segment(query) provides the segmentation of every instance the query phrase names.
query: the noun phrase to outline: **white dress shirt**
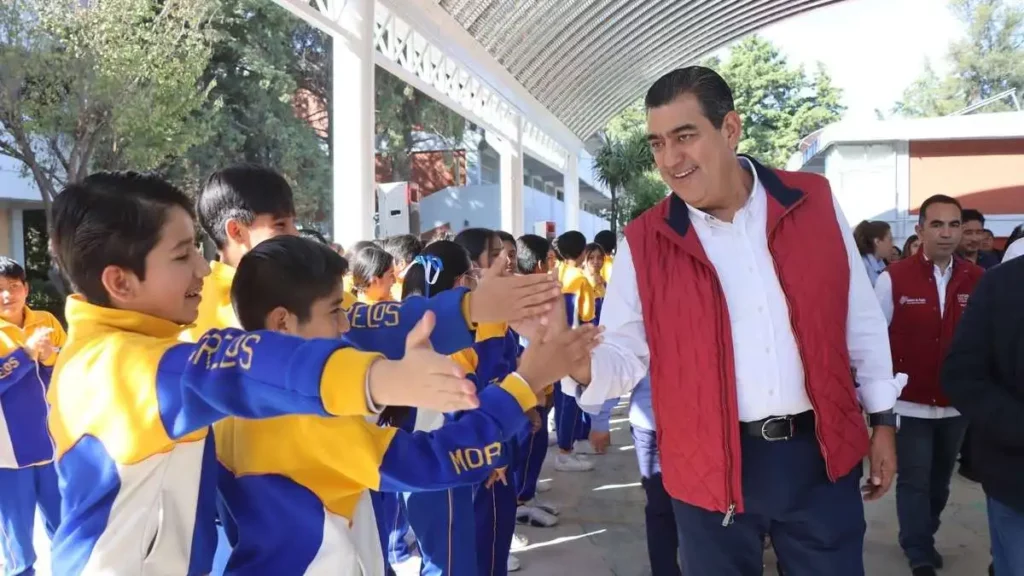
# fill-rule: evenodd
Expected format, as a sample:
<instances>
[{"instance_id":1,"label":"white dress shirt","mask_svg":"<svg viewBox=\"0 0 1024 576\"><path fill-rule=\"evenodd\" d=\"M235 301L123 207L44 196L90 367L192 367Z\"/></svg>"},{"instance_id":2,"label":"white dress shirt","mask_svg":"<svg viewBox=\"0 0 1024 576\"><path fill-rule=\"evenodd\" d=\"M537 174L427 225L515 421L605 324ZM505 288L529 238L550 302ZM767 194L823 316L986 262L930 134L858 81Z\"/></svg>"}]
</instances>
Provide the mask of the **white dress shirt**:
<instances>
[{"instance_id":1,"label":"white dress shirt","mask_svg":"<svg viewBox=\"0 0 1024 576\"><path fill-rule=\"evenodd\" d=\"M721 283L730 318L734 354L739 420L755 421L774 415L793 415L811 409L802 363L790 322L788 305L777 276L767 242L767 194L751 165L743 158L739 159L755 177L749 199L730 224L690 207L690 221ZM576 395L581 405L599 405L607 399L625 395L647 374L650 360L634 264L627 240L620 242L602 310L601 324L606 328L603 341L591 355L592 384L583 389L570 377L562 380L563 393ZM845 217L832 198L847 252L850 277L847 341L852 367L856 370L859 400L868 413L892 409L907 379L904 375L893 377L887 327Z\"/></svg>"},{"instance_id":2,"label":"white dress shirt","mask_svg":"<svg viewBox=\"0 0 1024 576\"><path fill-rule=\"evenodd\" d=\"M1002 258L1001 262L1006 262L1024 254L1024 237L1016 240L1008 246Z\"/></svg>"},{"instance_id":3,"label":"white dress shirt","mask_svg":"<svg viewBox=\"0 0 1024 576\"><path fill-rule=\"evenodd\" d=\"M901 415L915 418L930 419L945 418L959 416L959 412L954 407L942 407L897 400L894 410ZM887 323L891 325L894 309L892 279L888 272L882 272L879 276L875 285L875 293ZM944 271L937 265L933 265L933 272L938 293L938 303L940 315L944 315L944 307L947 287L952 276L953 265L949 264Z\"/></svg>"}]
</instances>

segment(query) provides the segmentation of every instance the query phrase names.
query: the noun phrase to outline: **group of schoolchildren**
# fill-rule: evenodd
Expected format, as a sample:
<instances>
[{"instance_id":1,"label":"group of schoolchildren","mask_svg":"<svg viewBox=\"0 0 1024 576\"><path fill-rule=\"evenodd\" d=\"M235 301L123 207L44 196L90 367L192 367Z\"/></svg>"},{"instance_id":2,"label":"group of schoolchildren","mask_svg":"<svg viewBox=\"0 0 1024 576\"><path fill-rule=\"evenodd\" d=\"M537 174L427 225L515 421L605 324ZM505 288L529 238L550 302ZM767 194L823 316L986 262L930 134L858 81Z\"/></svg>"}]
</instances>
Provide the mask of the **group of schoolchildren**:
<instances>
[{"instance_id":1,"label":"group of schoolchildren","mask_svg":"<svg viewBox=\"0 0 1024 576\"><path fill-rule=\"evenodd\" d=\"M573 231L551 241L473 228L423 246L412 236L358 244L344 257L317 234L296 229L293 191L279 173L245 164L218 171L207 179L194 200L156 175L99 172L64 188L52 205L50 240L55 261L76 291L66 301L67 334L52 315L26 308L28 286L22 266L0 257L0 485L0 542L5 574L31 574L36 560L31 542L37 505L51 540L54 575L342 574L375 576L388 573L416 547L422 560L421 574L503 574L519 565L510 554L517 522L551 527L558 512L534 498L547 445L547 414L552 405L559 448L556 470L592 470L593 463L573 451L584 440L599 452L607 446L607 407L593 422L555 384L601 340L596 320L610 267L610 252ZM198 228L216 245L217 259L208 263L199 250Z\"/></svg>"}]
</instances>

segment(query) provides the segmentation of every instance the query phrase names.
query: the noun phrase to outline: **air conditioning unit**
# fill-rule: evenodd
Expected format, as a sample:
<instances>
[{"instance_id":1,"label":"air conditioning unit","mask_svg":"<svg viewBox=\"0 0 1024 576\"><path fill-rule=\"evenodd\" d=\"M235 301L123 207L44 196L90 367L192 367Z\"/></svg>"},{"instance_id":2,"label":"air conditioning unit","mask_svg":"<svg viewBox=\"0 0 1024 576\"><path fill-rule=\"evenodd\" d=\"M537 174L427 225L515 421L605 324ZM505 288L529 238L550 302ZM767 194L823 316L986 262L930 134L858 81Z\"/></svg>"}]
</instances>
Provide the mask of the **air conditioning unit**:
<instances>
[{"instance_id":1,"label":"air conditioning unit","mask_svg":"<svg viewBox=\"0 0 1024 576\"><path fill-rule=\"evenodd\" d=\"M420 223L418 196L414 185L407 182L393 182L377 184L377 199L379 218L379 227L378 234L381 238L404 234L410 234L419 235Z\"/></svg>"},{"instance_id":2,"label":"air conditioning unit","mask_svg":"<svg viewBox=\"0 0 1024 576\"><path fill-rule=\"evenodd\" d=\"M537 221L534 225L534 234L545 238L549 240L556 238L556 232L555 223L552 221Z\"/></svg>"}]
</instances>

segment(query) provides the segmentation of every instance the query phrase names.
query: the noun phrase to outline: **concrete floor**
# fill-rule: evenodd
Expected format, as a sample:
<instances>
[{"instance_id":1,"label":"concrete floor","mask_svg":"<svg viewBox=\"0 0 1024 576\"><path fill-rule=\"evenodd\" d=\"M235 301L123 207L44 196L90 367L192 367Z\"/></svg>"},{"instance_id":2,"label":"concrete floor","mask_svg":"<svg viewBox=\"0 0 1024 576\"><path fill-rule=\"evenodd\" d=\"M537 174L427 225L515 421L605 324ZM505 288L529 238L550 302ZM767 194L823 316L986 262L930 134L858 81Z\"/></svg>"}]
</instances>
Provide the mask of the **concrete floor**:
<instances>
[{"instance_id":1,"label":"concrete floor","mask_svg":"<svg viewBox=\"0 0 1024 576\"><path fill-rule=\"evenodd\" d=\"M516 554L522 562L521 576L645 576L650 574L647 559L643 514L644 498L623 403L616 409L612 421L613 445L607 455L590 457L596 461L595 471L584 473L565 473L553 471L549 457L540 481L553 487L540 498L560 507L560 524L552 528L520 528L531 544ZM979 486L954 475L952 494L937 540L937 548L945 558L946 568L940 573L957 576L985 576L989 562L987 522L983 494ZM897 541L894 489L882 501L867 504L868 531L865 546L866 574L873 576L910 575ZM37 535L40 575L49 574L48 546L45 535ZM775 575L773 553L767 552L765 575ZM416 562L403 566L399 576L418 573Z\"/></svg>"},{"instance_id":2,"label":"concrete floor","mask_svg":"<svg viewBox=\"0 0 1024 576\"><path fill-rule=\"evenodd\" d=\"M548 459L542 481L552 483L552 490L542 495L542 499L561 506L560 524L553 528L521 528L531 543L526 549L516 553L522 563L522 576L642 576L650 574L647 558L643 513L644 495L639 483L638 471L623 403L616 411L612 421L613 446L607 455L593 457L597 465L594 471L587 473L564 473L554 471ZM960 576L985 576L990 561L987 522L983 493L980 486L954 476L951 500L943 516L943 524L937 537L937 548L945 559L944 574ZM866 504L868 527L865 545L866 574L874 576L896 576L910 573L897 541L894 488L882 501ZM765 575L775 575L773 554L767 552Z\"/></svg>"}]
</instances>

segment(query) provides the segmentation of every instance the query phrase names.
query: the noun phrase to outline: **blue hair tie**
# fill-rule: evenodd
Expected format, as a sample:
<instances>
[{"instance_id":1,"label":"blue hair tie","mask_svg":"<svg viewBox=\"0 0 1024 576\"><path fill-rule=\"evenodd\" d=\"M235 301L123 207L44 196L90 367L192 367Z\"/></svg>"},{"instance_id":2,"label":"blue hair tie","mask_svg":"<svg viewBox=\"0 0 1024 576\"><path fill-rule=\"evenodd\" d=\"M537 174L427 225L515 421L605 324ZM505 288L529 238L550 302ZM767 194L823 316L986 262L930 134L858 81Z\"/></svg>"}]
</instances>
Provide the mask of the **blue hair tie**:
<instances>
[{"instance_id":1,"label":"blue hair tie","mask_svg":"<svg viewBox=\"0 0 1024 576\"><path fill-rule=\"evenodd\" d=\"M413 261L413 264L419 264L424 268L425 284L425 292L424 296L430 298L430 286L434 285L438 280L443 268L443 263L439 257L432 255L417 255Z\"/></svg>"}]
</instances>

